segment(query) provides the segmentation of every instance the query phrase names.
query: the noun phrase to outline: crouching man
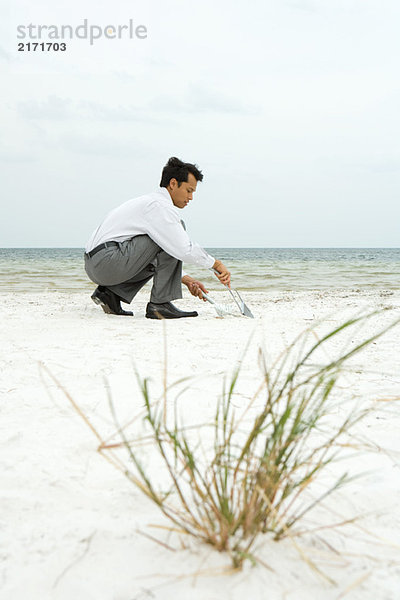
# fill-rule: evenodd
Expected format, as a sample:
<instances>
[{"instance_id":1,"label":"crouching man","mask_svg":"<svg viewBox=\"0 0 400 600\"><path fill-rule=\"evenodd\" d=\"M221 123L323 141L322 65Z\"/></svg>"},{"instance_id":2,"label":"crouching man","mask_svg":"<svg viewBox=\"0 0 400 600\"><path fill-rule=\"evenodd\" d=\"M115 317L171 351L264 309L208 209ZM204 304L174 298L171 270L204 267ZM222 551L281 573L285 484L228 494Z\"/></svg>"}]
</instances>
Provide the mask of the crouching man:
<instances>
[{"instance_id":1,"label":"crouching man","mask_svg":"<svg viewBox=\"0 0 400 600\"><path fill-rule=\"evenodd\" d=\"M208 292L202 283L186 274L182 275L182 262L199 265L214 270L221 283L230 286L230 273L223 263L210 255L195 242L191 241L180 218L179 209L184 209L192 199L198 182L203 180L203 175L196 165L171 157L162 171L160 187L157 191L129 200L110 212L92 235L85 248L85 269L88 276L98 286L91 297L107 313L132 316L133 312L122 310L120 302L130 303L141 288L152 279L150 300L146 308L146 317L152 319L192 317L199 316L196 311L189 312L180 310L172 304L172 300L182 298L181 282L187 286L192 295L204 300L203 294Z\"/></svg>"}]
</instances>

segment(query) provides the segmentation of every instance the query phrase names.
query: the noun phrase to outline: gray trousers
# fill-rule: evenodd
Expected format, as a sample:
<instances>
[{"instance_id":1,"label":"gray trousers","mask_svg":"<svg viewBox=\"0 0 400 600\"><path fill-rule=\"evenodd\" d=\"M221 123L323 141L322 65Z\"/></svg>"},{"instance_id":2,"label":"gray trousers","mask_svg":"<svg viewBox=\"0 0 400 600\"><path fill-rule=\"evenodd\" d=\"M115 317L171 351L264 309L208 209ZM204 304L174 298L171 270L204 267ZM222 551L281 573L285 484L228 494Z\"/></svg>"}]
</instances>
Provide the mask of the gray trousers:
<instances>
[{"instance_id":1,"label":"gray trousers","mask_svg":"<svg viewBox=\"0 0 400 600\"><path fill-rule=\"evenodd\" d=\"M182 298L181 280L182 276L182 262L163 251L148 235L139 235L120 243L116 246L112 246L101 250L91 257L85 254L85 269L88 276L94 283L104 286L111 290L125 302L130 303L137 293L150 279L154 278L151 292L150 301L156 303L162 303L177 299Z\"/></svg>"}]
</instances>

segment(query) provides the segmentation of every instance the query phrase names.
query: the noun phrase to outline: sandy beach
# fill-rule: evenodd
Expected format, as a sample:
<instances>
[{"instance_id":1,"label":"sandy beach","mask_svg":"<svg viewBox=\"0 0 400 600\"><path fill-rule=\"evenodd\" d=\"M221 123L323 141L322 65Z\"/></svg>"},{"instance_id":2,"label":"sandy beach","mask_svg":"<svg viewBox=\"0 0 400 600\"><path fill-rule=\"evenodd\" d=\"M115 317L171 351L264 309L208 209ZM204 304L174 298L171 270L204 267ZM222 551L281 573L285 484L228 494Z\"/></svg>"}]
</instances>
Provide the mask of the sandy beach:
<instances>
[{"instance_id":1,"label":"sandy beach","mask_svg":"<svg viewBox=\"0 0 400 600\"><path fill-rule=\"evenodd\" d=\"M154 505L96 451L99 442L73 409L64 392L49 375L49 371L107 437L114 428L109 412L105 379L122 420L139 413L142 403L133 369L154 381L155 390L161 385L164 366L164 327L167 337L169 382L184 376L193 376L191 394L185 407L194 423L201 422L212 411L221 388L223 373L229 373L253 335L244 363L242 384L243 398L259 375L256 357L261 344L272 358L306 328L322 318L324 331L344 321L347 317L384 308L390 309L369 320L356 337L359 342L400 317L400 292L349 290L294 292L249 292L244 295L255 316L254 321L236 314L220 320L211 305L201 303L186 292L178 307L199 310L199 317L166 322L151 321L143 317L149 290L144 290L133 303L134 318L105 315L86 293L1 293L1 399L0 597L5 600L148 600L237 600L247 597L256 600L340 600L397 600L400 596L400 404L385 402L359 426L358 435L367 439L377 450L373 453L357 453L339 468L363 475L335 496L336 519L363 516L355 525L274 543L267 535L259 539L255 553L271 568L246 564L240 573L226 574L230 558L192 540L184 541L162 528L168 525ZM355 357L342 385L344 397L356 395L360 402L400 396L399 325ZM308 565L307 556L336 584L330 583ZM225 292L212 293L219 302L226 302Z\"/></svg>"}]
</instances>

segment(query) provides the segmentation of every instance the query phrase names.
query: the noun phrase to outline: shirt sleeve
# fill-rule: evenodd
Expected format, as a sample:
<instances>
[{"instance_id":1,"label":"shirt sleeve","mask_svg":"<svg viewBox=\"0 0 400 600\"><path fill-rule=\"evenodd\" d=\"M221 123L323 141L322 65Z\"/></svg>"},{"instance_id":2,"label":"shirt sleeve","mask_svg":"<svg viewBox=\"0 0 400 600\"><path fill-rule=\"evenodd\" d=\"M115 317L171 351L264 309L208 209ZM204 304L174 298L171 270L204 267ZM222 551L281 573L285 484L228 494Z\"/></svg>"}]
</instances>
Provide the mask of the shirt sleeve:
<instances>
[{"instance_id":1,"label":"shirt sleeve","mask_svg":"<svg viewBox=\"0 0 400 600\"><path fill-rule=\"evenodd\" d=\"M190 264L194 264L208 268L213 266L215 259L204 250L200 245L195 242L191 241L187 233L182 226L179 217L175 214L174 210L156 200L152 200L144 209L144 215L146 222L147 233L159 246L169 254L182 261Z\"/></svg>"}]
</instances>

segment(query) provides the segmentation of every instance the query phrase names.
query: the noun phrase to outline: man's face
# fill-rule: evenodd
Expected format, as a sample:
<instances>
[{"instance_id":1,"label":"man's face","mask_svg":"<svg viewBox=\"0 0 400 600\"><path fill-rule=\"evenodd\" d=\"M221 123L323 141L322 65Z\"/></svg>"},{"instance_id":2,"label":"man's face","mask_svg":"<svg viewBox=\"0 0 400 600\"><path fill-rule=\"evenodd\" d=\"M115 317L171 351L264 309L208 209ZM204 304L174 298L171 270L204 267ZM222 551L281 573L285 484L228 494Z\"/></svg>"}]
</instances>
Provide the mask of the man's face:
<instances>
[{"instance_id":1,"label":"man's face","mask_svg":"<svg viewBox=\"0 0 400 600\"><path fill-rule=\"evenodd\" d=\"M192 200L193 194L196 190L197 185L197 181L195 177L189 172L187 182L182 182L178 188L178 183L175 178L171 179L167 188L169 192L172 199L174 205L179 208L182 209Z\"/></svg>"}]
</instances>

